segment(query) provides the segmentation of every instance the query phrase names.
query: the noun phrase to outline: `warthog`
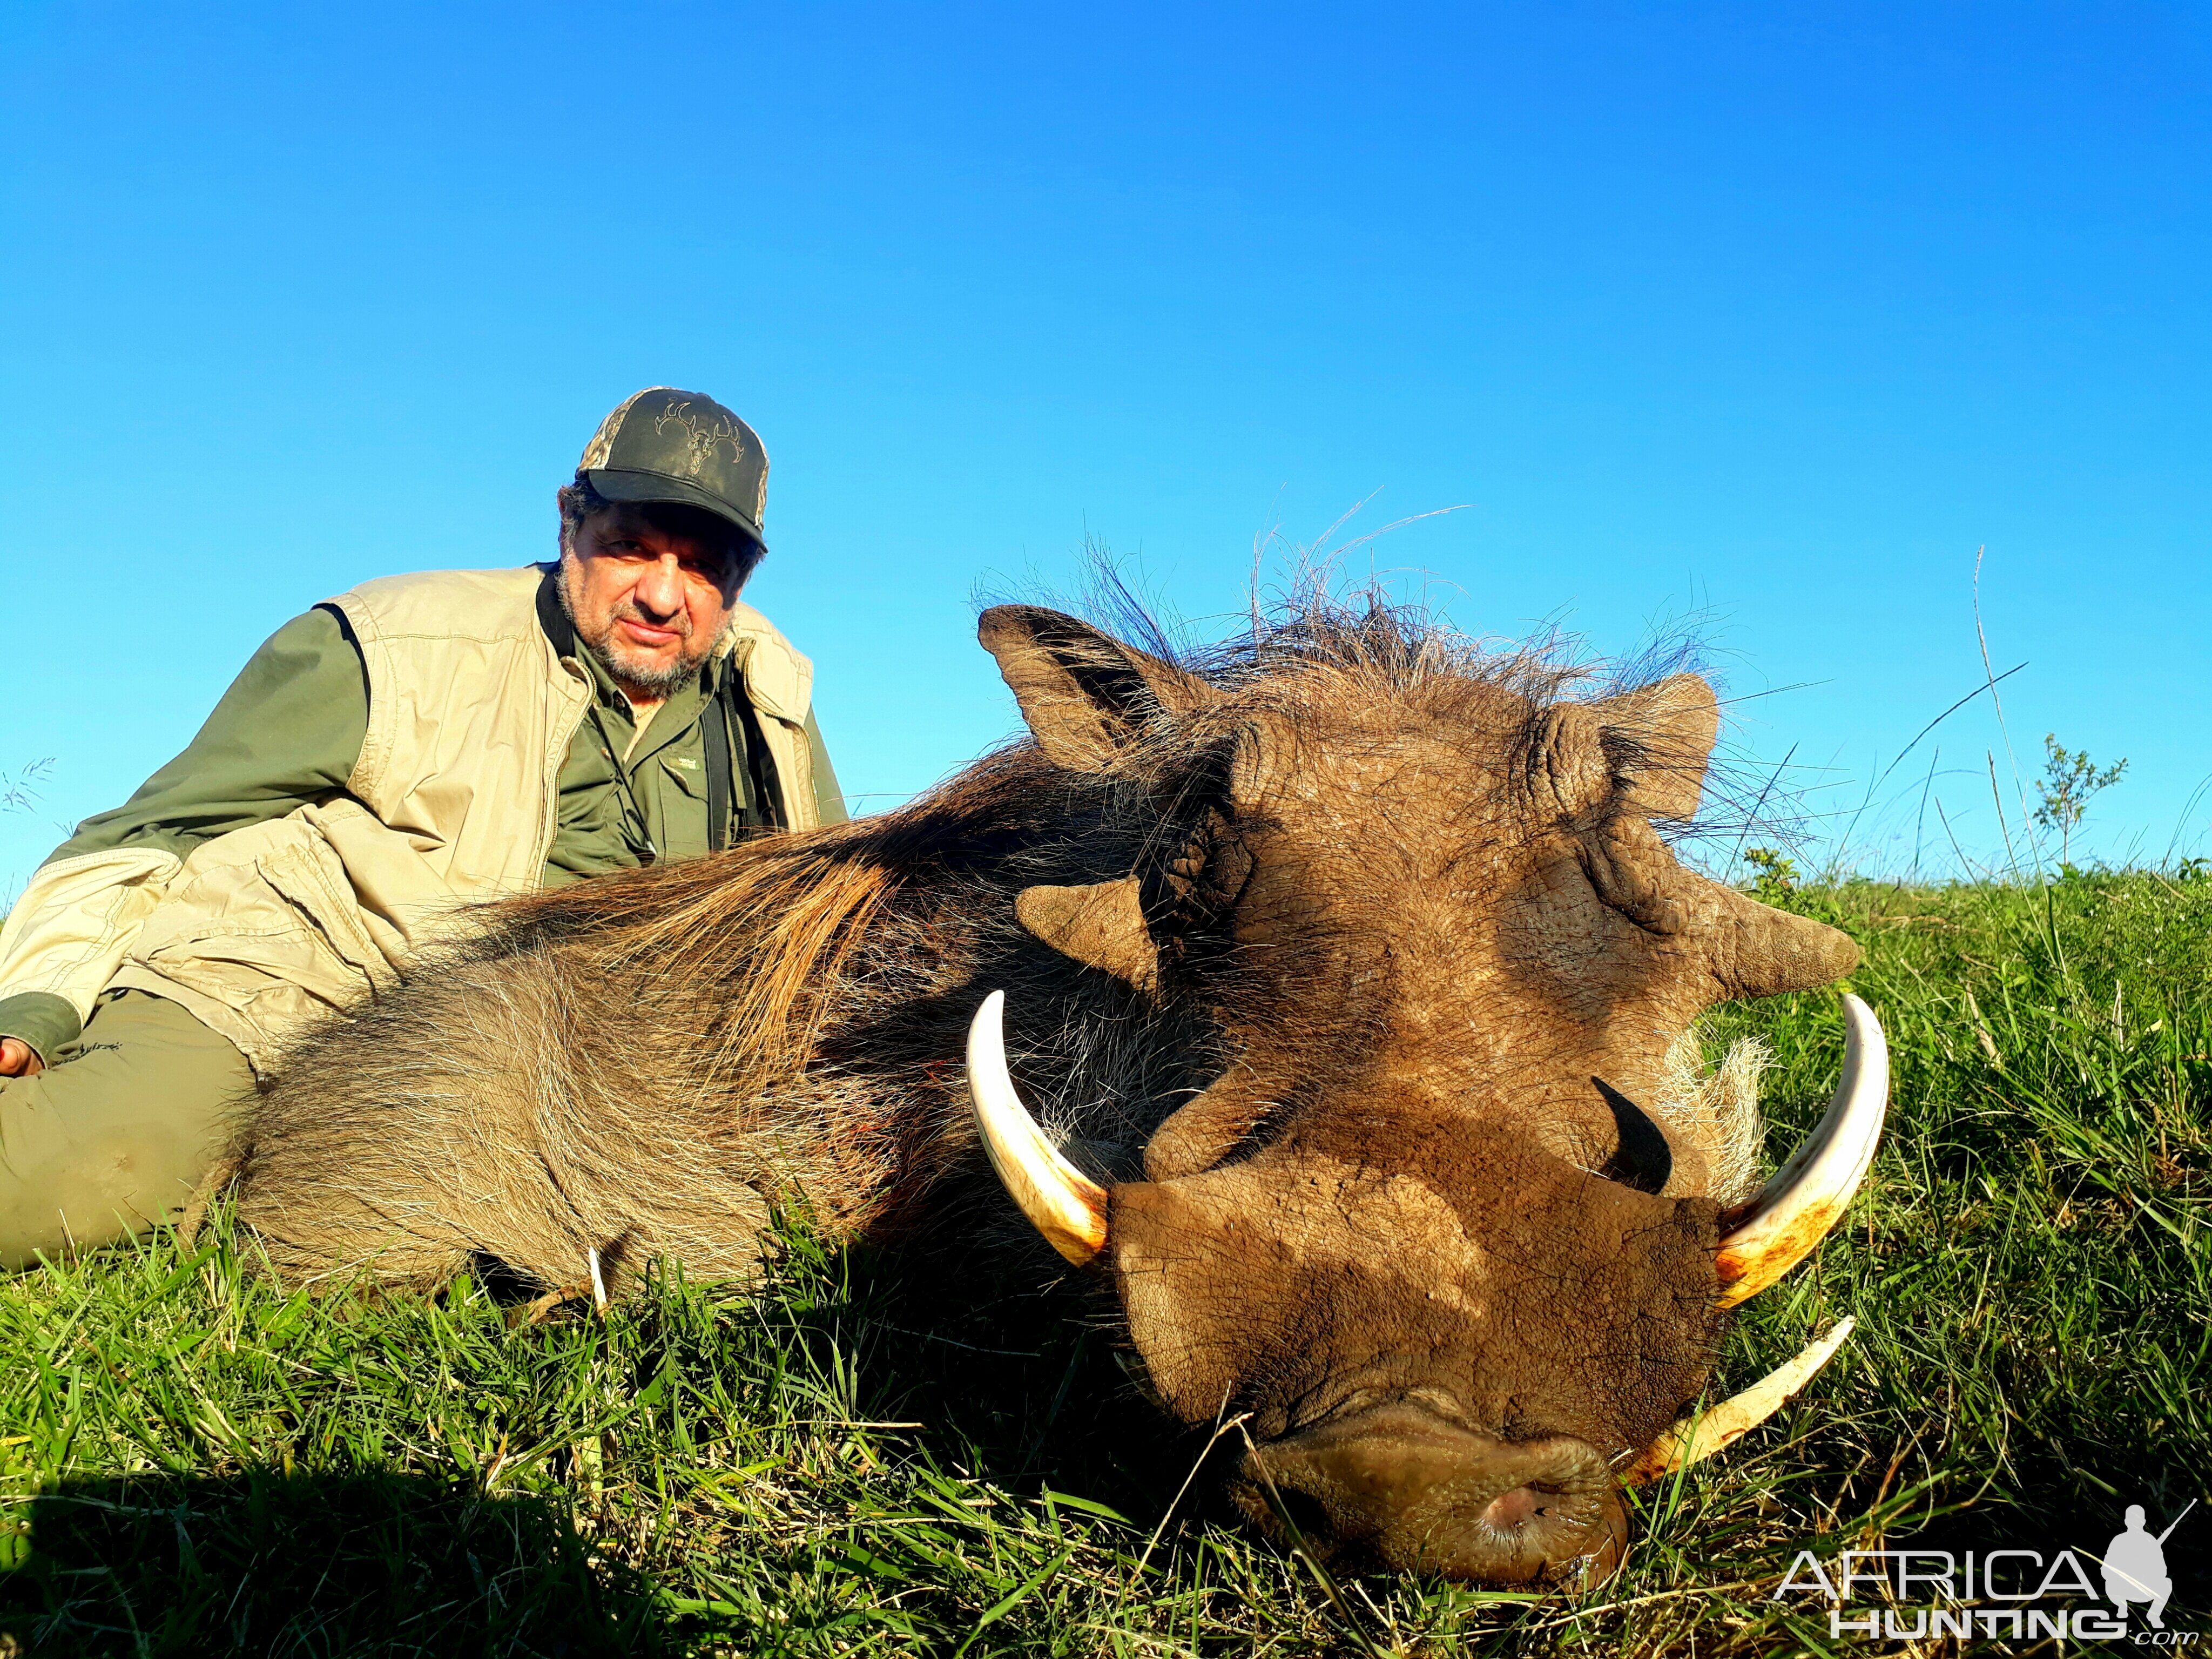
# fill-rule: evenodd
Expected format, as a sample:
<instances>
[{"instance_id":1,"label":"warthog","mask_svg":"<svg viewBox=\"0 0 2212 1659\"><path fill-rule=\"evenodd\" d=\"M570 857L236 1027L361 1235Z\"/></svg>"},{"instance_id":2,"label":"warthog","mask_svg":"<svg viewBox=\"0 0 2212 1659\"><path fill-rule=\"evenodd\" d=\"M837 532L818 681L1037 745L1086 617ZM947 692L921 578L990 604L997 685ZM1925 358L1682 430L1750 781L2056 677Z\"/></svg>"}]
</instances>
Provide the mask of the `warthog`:
<instances>
[{"instance_id":1,"label":"warthog","mask_svg":"<svg viewBox=\"0 0 2212 1659\"><path fill-rule=\"evenodd\" d=\"M1729 1306L1787 1271L1835 1221L1871 1158L1887 1092L1880 1028L1853 999L1844 1086L1814 1141L1754 1195L1758 1125L1747 1053L1701 1078L1687 1034L1709 1004L1826 984L1857 959L1840 933L1763 906L1678 864L1654 826L1693 817L1718 720L1713 692L1688 674L1590 699L1540 653L1490 654L1405 615L1318 599L1188 661L1039 607L990 609L980 626L1030 732L896 813L507 902L387 994L304 1042L261 1095L237 1149L237 1210L288 1277L357 1271L429 1286L484 1255L543 1285L618 1295L661 1252L708 1276L756 1273L772 1203L796 1194L834 1235L883 1235L948 1210L961 1175L989 1164L1035 1228L1117 1301L1131 1359L1167 1413L1194 1426L1237 1418L1249 1441L1231 1492L1261 1527L1390 1565L1496 1582L1593 1580L1619 1560L1626 1536L1620 1482L1693 1459L1760 1419L1824 1361L1841 1332L1690 1431L1673 1425L1705 1385Z\"/></svg>"}]
</instances>

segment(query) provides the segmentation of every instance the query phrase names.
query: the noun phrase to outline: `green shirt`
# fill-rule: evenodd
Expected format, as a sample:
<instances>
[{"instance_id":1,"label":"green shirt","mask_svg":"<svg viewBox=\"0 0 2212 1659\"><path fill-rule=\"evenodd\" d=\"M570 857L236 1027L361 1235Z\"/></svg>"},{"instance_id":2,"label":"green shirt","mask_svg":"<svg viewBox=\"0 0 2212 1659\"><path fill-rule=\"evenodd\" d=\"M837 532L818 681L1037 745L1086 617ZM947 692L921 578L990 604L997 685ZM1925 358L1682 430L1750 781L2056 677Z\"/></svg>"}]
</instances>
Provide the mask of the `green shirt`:
<instances>
[{"instance_id":1,"label":"green shirt","mask_svg":"<svg viewBox=\"0 0 2212 1659\"><path fill-rule=\"evenodd\" d=\"M362 658L340 613L320 606L286 623L258 650L185 750L158 770L120 807L87 819L46 862L128 846L155 846L185 859L202 843L344 793L368 732L368 687ZM693 858L709 851L706 712L722 676L739 672L727 660L715 661L657 708L639 734L629 705L589 651L577 650L549 592L539 611L550 636L587 673L593 696L556 776L557 824L542 879L550 887L660 860ZM20 1037L46 1055L79 1034L75 1006L59 996L33 991L0 1000L0 1035ZM767 825L764 754L738 721L731 726L732 810L736 830ZM815 805L823 824L846 822L848 815L812 712L805 727L812 757Z\"/></svg>"}]
</instances>

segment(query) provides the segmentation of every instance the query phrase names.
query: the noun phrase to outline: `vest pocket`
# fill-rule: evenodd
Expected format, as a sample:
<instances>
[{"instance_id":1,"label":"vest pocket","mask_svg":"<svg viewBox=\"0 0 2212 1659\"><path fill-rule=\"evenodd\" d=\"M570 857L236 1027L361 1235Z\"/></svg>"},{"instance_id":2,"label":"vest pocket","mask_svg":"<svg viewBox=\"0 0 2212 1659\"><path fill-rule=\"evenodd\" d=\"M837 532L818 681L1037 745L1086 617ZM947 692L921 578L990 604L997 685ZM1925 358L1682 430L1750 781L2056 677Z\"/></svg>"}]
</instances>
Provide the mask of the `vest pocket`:
<instances>
[{"instance_id":1,"label":"vest pocket","mask_svg":"<svg viewBox=\"0 0 2212 1659\"><path fill-rule=\"evenodd\" d=\"M319 1010L350 1007L398 980L393 966L367 932L335 849L296 815L226 836L198 850L139 933L129 961L149 973L233 1011L270 1039Z\"/></svg>"}]
</instances>

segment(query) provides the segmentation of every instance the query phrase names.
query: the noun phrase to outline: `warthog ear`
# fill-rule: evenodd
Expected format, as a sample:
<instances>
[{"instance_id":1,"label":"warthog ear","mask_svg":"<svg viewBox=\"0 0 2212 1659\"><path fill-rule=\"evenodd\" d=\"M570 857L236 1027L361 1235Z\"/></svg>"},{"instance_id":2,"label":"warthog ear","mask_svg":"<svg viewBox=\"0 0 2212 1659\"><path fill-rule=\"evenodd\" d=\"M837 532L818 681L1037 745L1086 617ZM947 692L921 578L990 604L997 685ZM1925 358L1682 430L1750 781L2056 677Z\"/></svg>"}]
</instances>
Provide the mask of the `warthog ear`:
<instances>
[{"instance_id":1,"label":"warthog ear","mask_svg":"<svg viewBox=\"0 0 2212 1659\"><path fill-rule=\"evenodd\" d=\"M1181 714L1194 710L1214 696L1204 682L1152 655L1131 647L1074 617L1042 607L1003 605L985 611L979 622L979 640L997 659L1002 676L1018 699L1024 720L1048 761L1065 769L1092 773L1110 770L1136 743L1148 722L1161 713Z\"/></svg>"},{"instance_id":2,"label":"warthog ear","mask_svg":"<svg viewBox=\"0 0 2212 1659\"><path fill-rule=\"evenodd\" d=\"M1016 899L1016 914L1024 928L1042 943L1070 958L1109 973L1141 991L1154 991L1158 979L1158 953L1144 918L1139 879L1134 876L1095 884L1073 886L1035 885L1020 891Z\"/></svg>"},{"instance_id":3,"label":"warthog ear","mask_svg":"<svg viewBox=\"0 0 2212 1659\"><path fill-rule=\"evenodd\" d=\"M1688 821L1697 814L1707 764L1718 732L1717 700L1710 684L1698 675L1686 673L1588 706L1601 725L1601 742L1613 782L1627 809L1646 817Z\"/></svg>"}]
</instances>

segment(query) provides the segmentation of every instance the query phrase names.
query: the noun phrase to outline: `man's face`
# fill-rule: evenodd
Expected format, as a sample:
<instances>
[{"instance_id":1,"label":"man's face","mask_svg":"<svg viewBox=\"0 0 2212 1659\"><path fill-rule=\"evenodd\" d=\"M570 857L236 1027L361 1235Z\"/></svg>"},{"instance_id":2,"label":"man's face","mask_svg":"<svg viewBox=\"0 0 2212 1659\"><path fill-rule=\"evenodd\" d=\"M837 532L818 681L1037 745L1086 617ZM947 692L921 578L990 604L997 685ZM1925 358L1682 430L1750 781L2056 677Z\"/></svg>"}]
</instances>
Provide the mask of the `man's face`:
<instances>
[{"instance_id":1,"label":"man's face","mask_svg":"<svg viewBox=\"0 0 2212 1659\"><path fill-rule=\"evenodd\" d=\"M562 593L580 640L595 653L623 690L662 699L698 672L722 635L741 584L735 558L716 542L663 530L635 507L617 505L589 514L569 535L563 548Z\"/></svg>"}]
</instances>

